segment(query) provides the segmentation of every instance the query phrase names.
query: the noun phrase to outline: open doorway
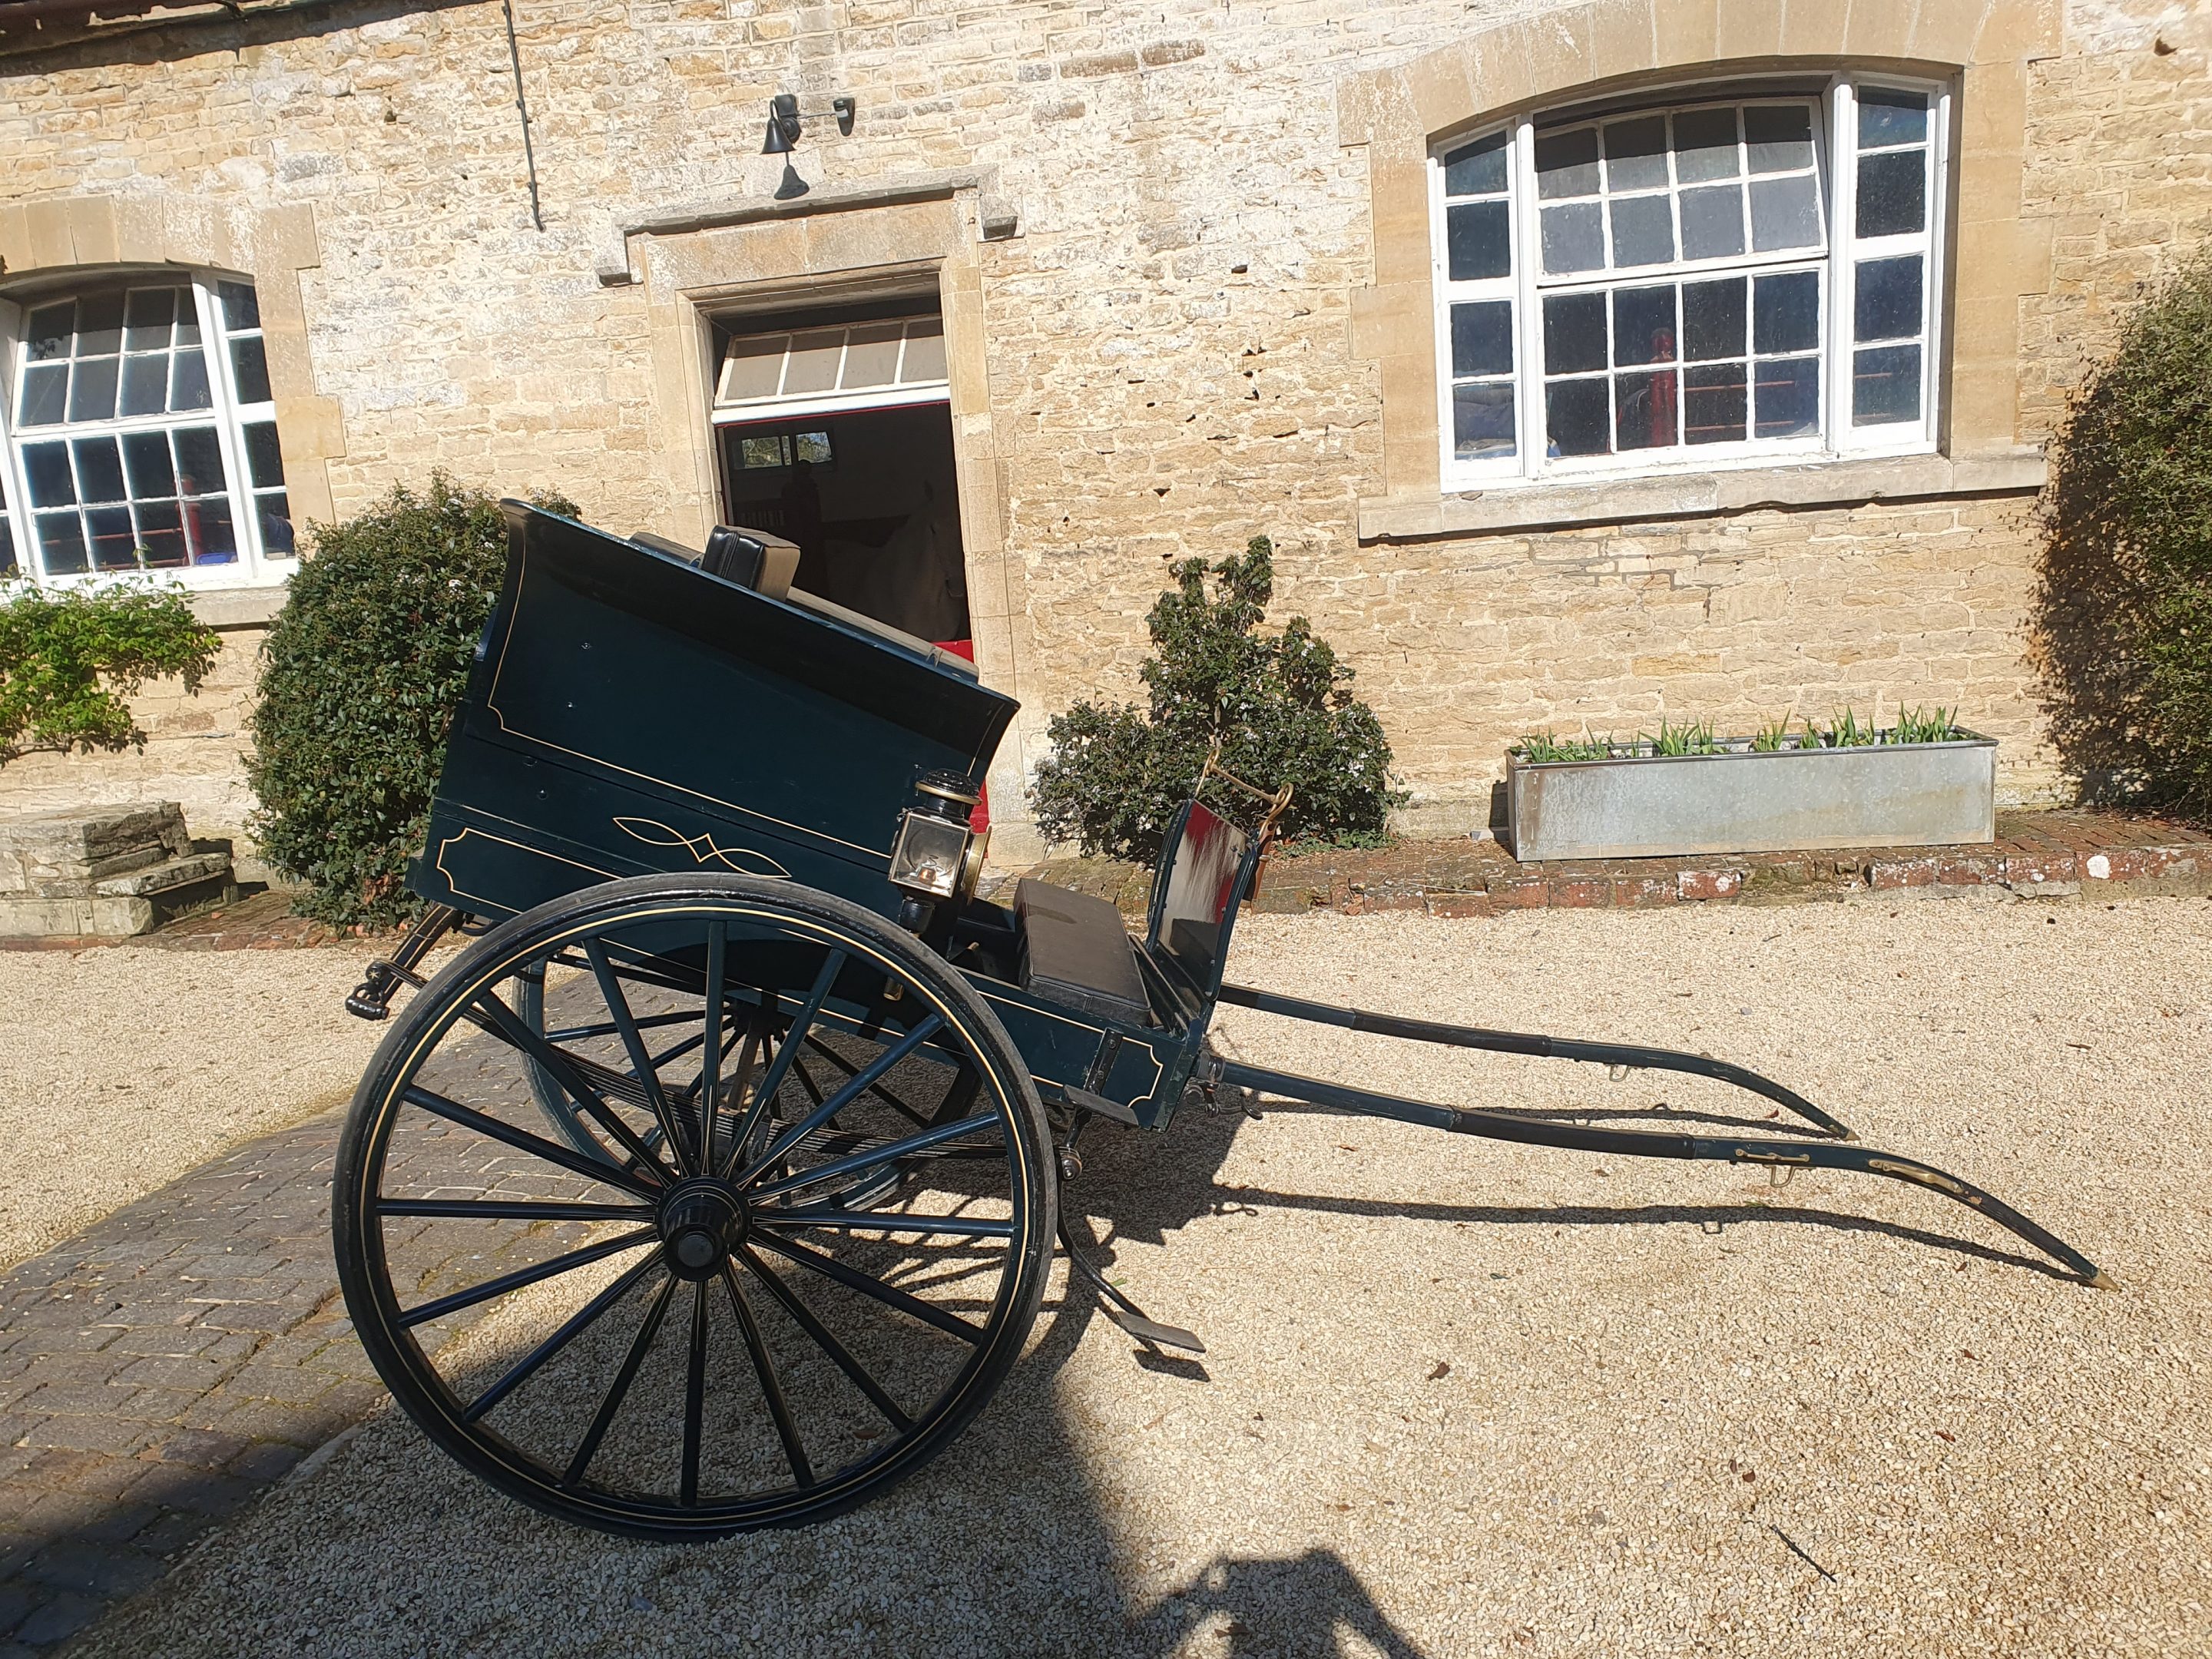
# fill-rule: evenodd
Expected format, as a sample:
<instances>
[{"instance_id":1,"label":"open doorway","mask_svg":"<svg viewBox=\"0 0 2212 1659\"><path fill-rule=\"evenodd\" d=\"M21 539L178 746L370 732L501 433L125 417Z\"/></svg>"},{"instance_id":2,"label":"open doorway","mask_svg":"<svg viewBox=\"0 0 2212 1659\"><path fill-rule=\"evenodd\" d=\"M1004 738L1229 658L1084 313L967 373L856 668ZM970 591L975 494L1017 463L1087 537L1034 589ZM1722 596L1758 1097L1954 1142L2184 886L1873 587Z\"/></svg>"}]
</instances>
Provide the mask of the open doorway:
<instances>
[{"instance_id":1,"label":"open doorway","mask_svg":"<svg viewBox=\"0 0 2212 1659\"><path fill-rule=\"evenodd\" d=\"M781 534L802 550L796 586L926 641L968 652L970 631L942 325L935 313L917 315L912 300L781 318L732 319L717 327L721 359L713 418L718 429L725 522Z\"/></svg>"}]
</instances>

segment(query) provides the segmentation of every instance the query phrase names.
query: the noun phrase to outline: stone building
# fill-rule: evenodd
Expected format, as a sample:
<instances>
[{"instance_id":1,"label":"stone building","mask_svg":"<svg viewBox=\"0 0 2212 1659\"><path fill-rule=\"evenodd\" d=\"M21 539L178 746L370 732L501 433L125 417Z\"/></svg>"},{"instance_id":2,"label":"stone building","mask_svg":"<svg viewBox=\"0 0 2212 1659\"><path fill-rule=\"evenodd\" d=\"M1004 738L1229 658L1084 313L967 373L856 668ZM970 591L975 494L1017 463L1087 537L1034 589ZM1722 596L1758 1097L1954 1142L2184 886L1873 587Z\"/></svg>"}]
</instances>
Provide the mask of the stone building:
<instances>
[{"instance_id":1,"label":"stone building","mask_svg":"<svg viewBox=\"0 0 2212 1659\"><path fill-rule=\"evenodd\" d=\"M717 520L781 526L809 546L806 585L936 638L969 639L982 673L1025 705L993 779L1000 822L1020 842L1019 789L1049 715L1079 696L1129 693L1168 562L1272 534L1280 550L1279 614L1304 611L1357 668L1429 830L1481 823L1507 743L1530 730L1630 731L1691 715L1741 730L1781 717L1942 704L2000 739L2003 797L2051 799L2069 787L2045 738L2026 636L2042 440L2137 287L2181 259L2207 228L2211 20L2162 0L249 0L235 5L0 3L0 520L18 567L48 582L149 562L191 586L230 643L217 684L198 699L151 698L143 757L21 763L0 774L0 809L166 794L206 834L242 826L241 727L257 641L306 530L437 469L507 495L556 488L601 524L696 542Z\"/></svg>"}]
</instances>

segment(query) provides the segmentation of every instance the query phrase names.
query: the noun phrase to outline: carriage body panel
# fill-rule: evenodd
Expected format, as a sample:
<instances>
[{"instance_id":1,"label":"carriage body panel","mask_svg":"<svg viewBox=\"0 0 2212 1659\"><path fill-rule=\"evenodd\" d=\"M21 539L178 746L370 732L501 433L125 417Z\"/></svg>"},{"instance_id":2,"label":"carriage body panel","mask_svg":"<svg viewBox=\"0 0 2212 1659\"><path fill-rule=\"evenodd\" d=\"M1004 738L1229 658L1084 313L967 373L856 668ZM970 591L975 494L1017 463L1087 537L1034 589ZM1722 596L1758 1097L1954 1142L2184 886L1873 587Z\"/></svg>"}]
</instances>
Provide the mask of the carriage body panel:
<instances>
[{"instance_id":1,"label":"carriage body panel","mask_svg":"<svg viewBox=\"0 0 2212 1659\"><path fill-rule=\"evenodd\" d=\"M979 781L1018 705L947 657L714 576L682 560L518 503L507 502L511 550L505 586L485 634L449 744L426 846L410 884L423 898L483 916L514 915L558 895L620 876L705 870L794 879L891 915L901 896L885 878L898 817L924 772L948 771Z\"/></svg>"}]
</instances>

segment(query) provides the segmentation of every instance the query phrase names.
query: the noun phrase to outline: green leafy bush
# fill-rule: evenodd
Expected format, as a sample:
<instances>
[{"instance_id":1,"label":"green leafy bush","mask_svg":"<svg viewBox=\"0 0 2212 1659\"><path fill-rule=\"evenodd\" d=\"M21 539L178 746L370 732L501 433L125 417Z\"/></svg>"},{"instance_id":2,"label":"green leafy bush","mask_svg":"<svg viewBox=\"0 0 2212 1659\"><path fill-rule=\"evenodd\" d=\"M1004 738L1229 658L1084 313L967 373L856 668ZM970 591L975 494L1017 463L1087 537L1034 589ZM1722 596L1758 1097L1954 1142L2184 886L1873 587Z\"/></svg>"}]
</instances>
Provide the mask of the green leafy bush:
<instances>
[{"instance_id":1,"label":"green leafy bush","mask_svg":"<svg viewBox=\"0 0 2212 1659\"><path fill-rule=\"evenodd\" d=\"M148 735L137 725L127 702L148 680L174 676L195 695L219 654L219 637L195 617L183 590L137 586L45 590L11 581L0 588L0 765L33 752L112 751L144 745Z\"/></svg>"},{"instance_id":2,"label":"green leafy bush","mask_svg":"<svg viewBox=\"0 0 2212 1659\"><path fill-rule=\"evenodd\" d=\"M495 600L505 568L507 531L496 500L434 473L426 496L400 487L368 512L342 526L314 526L312 556L303 561L265 643L248 773L260 804L253 826L264 858L311 885L297 908L335 925L386 926L404 919L416 904L403 885L406 860L420 850L450 726L465 690L473 650ZM574 504L546 498L539 505L574 516Z\"/></svg>"},{"instance_id":3,"label":"green leafy bush","mask_svg":"<svg viewBox=\"0 0 2212 1659\"><path fill-rule=\"evenodd\" d=\"M1388 811L1405 798L1389 781L1391 750L1375 714L1347 690L1353 673L1298 616L1273 635L1258 631L1273 594L1273 544L1255 536L1243 554L1211 566L1196 557L1173 567L1177 586L1159 598L1147 620L1155 653L1141 665L1150 708L1079 702L1049 724L1053 753L1038 769L1030 796L1041 831L1054 841L1077 841L1085 852L1152 861L1176 811L1188 799L1217 742L1222 767L1265 790L1291 785L1293 799L1279 828L1287 840L1372 843L1382 838ZM1216 802L1249 817L1249 806L1224 799Z\"/></svg>"},{"instance_id":4,"label":"green leafy bush","mask_svg":"<svg viewBox=\"0 0 2212 1659\"><path fill-rule=\"evenodd\" d=\"M2074 398L2061 430L2050 445L2037 600L2036 652L2055 746L2088 796L2204 814L2212 811L2212 248L2205 248L2174 276L2144 295L2124 322L2115 354L2090 375Z\"/></svg>"}]
</instances>

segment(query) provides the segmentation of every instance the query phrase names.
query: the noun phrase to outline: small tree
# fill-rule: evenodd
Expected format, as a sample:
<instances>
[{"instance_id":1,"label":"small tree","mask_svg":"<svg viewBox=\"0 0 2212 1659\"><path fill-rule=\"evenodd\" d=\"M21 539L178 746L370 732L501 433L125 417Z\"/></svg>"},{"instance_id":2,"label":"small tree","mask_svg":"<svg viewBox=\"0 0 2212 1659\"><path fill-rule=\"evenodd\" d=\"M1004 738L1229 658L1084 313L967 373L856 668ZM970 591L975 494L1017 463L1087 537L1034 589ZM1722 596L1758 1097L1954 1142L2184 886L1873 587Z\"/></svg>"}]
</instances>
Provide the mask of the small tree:
<instances>
[{"instance_id":1,"label":"small tree","mask_svg":"<svg viewBox=\"0 0 2212 1659\"><path fill-rule=\"evenodd\" d=\"M1207 592L1207 562L1194 557L1173 567L1177 587L1162 595L1147 618L1155 653L1139 669L1150 693L1149 708L1079 702L1049 723L1053 752L1038 769L1030 795L1040 828L1049 838L1140 861L1154 860L1174 811L1191 795L1209 754L1219 744L1221 764L1246 781L1270 790L1291 785L1293 801L1279 828L1287 838L1372 842L1383 835L1388 811L1405 798L1389 781L1392 752L1373 711L1347 690L1353 673L1298 616L1274 635L1258 631L1273 593L1273 544L1255 536L1243 554L1212 565L1213 592Z\"/></svg>"},{"instance_id":2,"label":"small tree","mask_svg":"<svg viewBox=\"0 0 2212 1659\"><path fill-rule=\"evenodd\" d=\"M43 590L12 581L0 589L0 766L29 753L143 750L148 735L137 723L127 702L150 679L175 676L195 695L220 653L218 635L196 618L182 590L136 586Z\"/></svg>"},{"instance_id":3,"label":"small tree","mask_svg":"<svg viewBox=\"0 0 2212 1659\"><path fill-rule=\"evenodd\" d=\"M2204 814L2212 811L2212 247L2140 301L2124 323L2115 354L2081 386L2051 447L2038 593L2037 653L2057 747L2089 794Z\"/></svg>"},{"instance_id":4,"label":"small tree","mask_svg":"<svg viewBox=\"0 0 2212 1659\"><path fill-rule=\"evenodd\" d=\"M378 505L343 526L314 526L312 556L303 561L265 643L248 773L260 804L252 825L264 858L311 886L296 908L333 924L386 926L404 919L415 907L404 886L405 860L420 850L453 718L464 695L474 647L495 604L505 569L507 528L496 499L434 473L426 496L398 486ZM574 504L547 498L540 505L574 516Z\"/></svg>"}]
</instances>

